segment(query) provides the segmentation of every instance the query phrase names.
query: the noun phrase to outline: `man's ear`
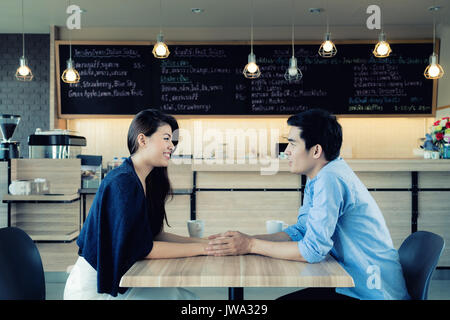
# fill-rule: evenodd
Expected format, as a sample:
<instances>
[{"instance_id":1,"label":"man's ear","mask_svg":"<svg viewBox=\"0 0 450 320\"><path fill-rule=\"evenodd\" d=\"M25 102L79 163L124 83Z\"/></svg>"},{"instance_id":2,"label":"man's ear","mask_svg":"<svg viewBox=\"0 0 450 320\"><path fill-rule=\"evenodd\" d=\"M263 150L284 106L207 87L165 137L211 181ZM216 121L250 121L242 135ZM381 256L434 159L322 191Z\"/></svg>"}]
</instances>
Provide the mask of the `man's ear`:
<instances>
[{"instance_id":1,"label":"man's ear","mask_svg":"<svg viewBox=\"0 0 450 320\"><path fill-rule=\"evenodd\" d=\"M318 144L312 147L313 149L313 158L315 159L319 159L321 156L323 152L323 150L320 144Z\"/></svg>"}]
</instances>

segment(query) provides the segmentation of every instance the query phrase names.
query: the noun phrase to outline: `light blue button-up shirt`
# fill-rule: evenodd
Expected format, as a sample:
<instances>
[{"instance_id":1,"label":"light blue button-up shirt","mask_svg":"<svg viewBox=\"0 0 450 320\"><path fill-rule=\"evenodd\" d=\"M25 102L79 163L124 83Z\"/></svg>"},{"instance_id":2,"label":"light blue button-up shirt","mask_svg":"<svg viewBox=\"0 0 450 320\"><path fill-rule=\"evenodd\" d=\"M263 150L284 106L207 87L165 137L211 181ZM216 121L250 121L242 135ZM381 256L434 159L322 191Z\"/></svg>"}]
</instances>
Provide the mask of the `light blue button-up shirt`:
<instances>
[{"instance_id":1,"label":"light blue button-up shirt","mask_svg":"<svg viewBox=\"0 0 450 320\"><path fill-rule=\"evenodd\" d=\"M393 247L393 243L381 211L367 189L343 159L339 157L323 167L313 179L308 179L305 188L303 205L299 209L298 219L297 223L283 230L288 234L293 241L297 241L300 254L310 263L320 262L329 252L353 278L356 287L348 288L336 288L336 292L342 294L360 299L410 299L406 286L401 267L397 250Z\"/></svg>"}]
</instances>

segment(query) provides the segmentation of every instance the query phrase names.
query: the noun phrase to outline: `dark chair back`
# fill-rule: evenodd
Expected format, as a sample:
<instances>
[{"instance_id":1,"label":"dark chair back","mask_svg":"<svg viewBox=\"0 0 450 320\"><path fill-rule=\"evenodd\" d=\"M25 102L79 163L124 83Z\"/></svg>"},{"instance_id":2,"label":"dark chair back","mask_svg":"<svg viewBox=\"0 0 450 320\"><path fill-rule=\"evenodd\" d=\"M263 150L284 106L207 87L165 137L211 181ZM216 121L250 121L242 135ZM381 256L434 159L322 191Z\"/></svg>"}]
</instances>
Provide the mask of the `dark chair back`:
<instances>
[{"instance_id":1,"label":"dark chair back","mask_svg":"<svg viewBox=\"0 0 450 320\"><path fill-rule=\"evenodd\" d=\"M406 238L402 244L398 251L400 260L408 291L412 299L417 300L426 300L428 296L428 290L432 275L436 267L445 245L444 239L440 235L425 231L417 231Z\"/></svg>"},{"instance_id":2,"label":"dark chair back","mask_svg":"<svg viewBox=\"0 0 450 320\"><path fill-rule=\"evenodd\" d=\"M43 267L39 252L35 244L29 236L21 229L14 227L0 228L0 300L45 300L45 279Z\"/></svg>"}]
</instances>

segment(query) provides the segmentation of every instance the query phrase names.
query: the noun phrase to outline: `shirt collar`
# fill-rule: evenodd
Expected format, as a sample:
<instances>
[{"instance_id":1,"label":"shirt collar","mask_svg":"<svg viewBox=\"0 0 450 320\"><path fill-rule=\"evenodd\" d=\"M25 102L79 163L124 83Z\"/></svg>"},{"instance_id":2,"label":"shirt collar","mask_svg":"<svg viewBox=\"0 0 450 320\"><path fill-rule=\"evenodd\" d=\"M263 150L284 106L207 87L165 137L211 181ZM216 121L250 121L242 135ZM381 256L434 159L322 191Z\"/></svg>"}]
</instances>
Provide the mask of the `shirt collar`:
<instances>
[{"instance_id":1,"label":"shirt collar","mask_svg":"<svg viewBox=\"0 0 450 320\"><path fill-rule=\"evenodd\" d=\"M313 182L318 179L318 177L322 175L325 172L332 170L339 161L343 159L339 156L337 158L329 162L323 167L319 170L318 174L312 179L307 178L307 183L310 182L310 183Z\"/></svg>"}]
</instances>

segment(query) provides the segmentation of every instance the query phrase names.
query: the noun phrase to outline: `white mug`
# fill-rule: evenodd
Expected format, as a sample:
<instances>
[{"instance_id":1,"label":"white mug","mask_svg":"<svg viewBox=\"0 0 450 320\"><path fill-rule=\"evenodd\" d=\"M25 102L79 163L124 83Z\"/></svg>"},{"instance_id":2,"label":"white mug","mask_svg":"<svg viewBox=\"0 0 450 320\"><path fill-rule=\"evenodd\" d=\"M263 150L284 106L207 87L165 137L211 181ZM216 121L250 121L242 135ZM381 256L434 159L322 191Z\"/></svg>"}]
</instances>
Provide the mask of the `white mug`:
<instances>
[{"instance_id":1,"label":"white mug","mask_svg":"<svg viewBox=\"0 0 450 320\"><path fill-rule=\"evenodd\" d=\"M16 180L12 181L8 188L11 195L29 195L31 192L31 181L25 180Z\"/></svg>"},{"instance_id":2,"label":"white mug","mask_svg":"<svg viewBox=\"0 0 450 320\"><path fill-rule=\"evenodd\" d=\"M282 230L288 226L289 225L283 222L285 221L277 220L268 220L267 222L266 220L266 225L267 233L271 234L274 233L281 232Z\"/></svg>"},{"instance_id":3,"label":"white mug","mask_svg":"<svg viewBox=\"0 0 450 320\"><path fill-rule=\"evenodd\" d=\"M202 220L188 220L187 222L187 226L190 237L201 238L203 238L204 228L204 221Z\"/></svg>"}]
</instances>

